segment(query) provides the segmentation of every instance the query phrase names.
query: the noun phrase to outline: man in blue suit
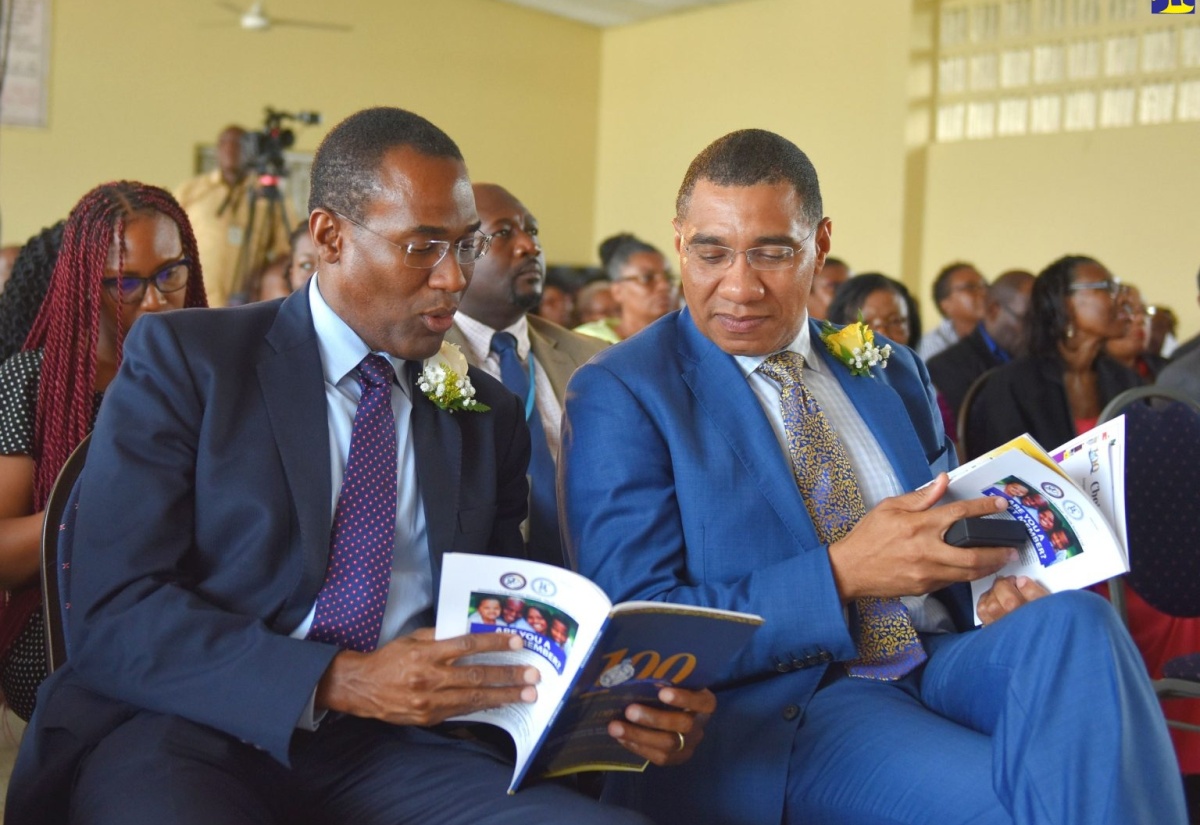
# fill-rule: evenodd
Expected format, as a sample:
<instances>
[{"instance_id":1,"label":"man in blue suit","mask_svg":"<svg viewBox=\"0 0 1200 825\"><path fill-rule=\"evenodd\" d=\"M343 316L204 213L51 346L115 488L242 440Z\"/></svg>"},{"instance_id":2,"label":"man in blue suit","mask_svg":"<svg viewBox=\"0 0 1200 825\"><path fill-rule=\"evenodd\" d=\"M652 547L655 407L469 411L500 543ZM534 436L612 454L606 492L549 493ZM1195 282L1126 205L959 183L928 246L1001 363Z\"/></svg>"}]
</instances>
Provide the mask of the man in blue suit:
<instances>
[{"instance_id":1,"label":"man in blue suit","mask_svg":"<svg viewBox=\"0 0 1200 825\"><path fill-rule=\"evenodd\" d=\"M1106 602L1087 592L1052 595L1028 579L1002 579L977 605L986 626L975 632L963 583L999 569L1012 552L1001 548L956 548L941 541L952 521L996 512L997 502L981 499L935 508L954 462L924 366L905 347L894 347L887 365L856 376L821 344L819 326L806 318L805 299L830 247L831 222L823 214L816 172L800 149L772 132L747 129L717 140L692 162L678 196L675 230L687 307L581 366L569 385L559 472L566 537L581 570L617 599L653 599L760 613L767 621L717 684L721 711L709 724L707 746L679 770L610 778L605 794L668 823L1183 822L1182 792L1161 714L1137 653ZM801 361L802 390L772 365Z\"/></svg>"},{"instance_id":2,"label":"man in blue suit","mask_svg":"<svg viewBox=\"0 0 1200 825\"><path fill-rule=\"evenodd\" d=\"M161 823L406 822L627 822L640 818L548 783L506 797L512 766L495 748L440 723L457 714L536 698L535 668L459 664L463 655L519 647L512 636L485 634L435 641L429 625L443 552L521 555L530 437L514 394L480 371L467 373L487 411L440 409L417 388L419 363L437 355L478 256L486 249L462 155L448 136L424 119L399 109L371 109L354 115L329 133L314 158L310 226L321 267L307 289L281 302L193 313L136 327L125 343L124 363L98 419L79 495L71 578L68 664L45 683L11 783L6 816L13 822ZM686 730L699 695L674 691L683 711L632 707L620 735L624 744L657 761L678 760L676 724ZM384 552L383 558L343 555L354 543ZM362 574L362 588L339 589L340 580Z\"/></svg>"}]
</instances>

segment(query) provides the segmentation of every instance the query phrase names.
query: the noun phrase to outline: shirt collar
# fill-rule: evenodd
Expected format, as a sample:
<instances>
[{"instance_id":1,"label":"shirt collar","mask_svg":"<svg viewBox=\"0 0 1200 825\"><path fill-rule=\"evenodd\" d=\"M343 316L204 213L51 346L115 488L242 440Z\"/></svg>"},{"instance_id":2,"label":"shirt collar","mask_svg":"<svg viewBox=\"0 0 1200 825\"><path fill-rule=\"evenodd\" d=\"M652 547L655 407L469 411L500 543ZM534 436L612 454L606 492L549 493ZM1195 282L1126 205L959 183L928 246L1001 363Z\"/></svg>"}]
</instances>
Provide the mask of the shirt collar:
<instances>
[{"instance_id":1,"label":"shirt collar","mask_svg":"<svg viewBox=\"0 0 1200 825\"><path fill-rule=\"evenodd\" d=\"M315 273L310 282L308 296L325 382L336 387L352 372L371 351L358 335L324 300L319 288L319 275ZM380 352L392 365L400 379L398 383L407 395L407 381L403 380L406 361L384 352Z\"/></svg>"},{"instance_id":2,"label":"shirt collar","mask_svg":"<svg viewBox=\"0 0 1200 825\"><path fill-rule=\"evenodd\" d=\"M819 358L814 357L807 313L805 310L804 318L797 335L790 344L781 351L790 351L801 355L804 360L804 369L822 373L824 366ZM733 356L736 362L748 379L773 352L765 355L745 356Z\"/></svg>"},{"instance_id":3,"label":"shirt collar","mask_svg":"<svg viewBox=\"0 0 1200 825\"><path fill-rule=\"evenodd\" d=\"M482 363L489 357L491 350L491 338L497 332L503 331L513 335L517 343L517 352L521 360L527 360L531 345L528 331L529 327L527 317L523 312L516 322L503 330L495 330L489 326L467 315L460 310L456 313L455 320L475 358L475 363Z\"/></svg>"}]
</instances>

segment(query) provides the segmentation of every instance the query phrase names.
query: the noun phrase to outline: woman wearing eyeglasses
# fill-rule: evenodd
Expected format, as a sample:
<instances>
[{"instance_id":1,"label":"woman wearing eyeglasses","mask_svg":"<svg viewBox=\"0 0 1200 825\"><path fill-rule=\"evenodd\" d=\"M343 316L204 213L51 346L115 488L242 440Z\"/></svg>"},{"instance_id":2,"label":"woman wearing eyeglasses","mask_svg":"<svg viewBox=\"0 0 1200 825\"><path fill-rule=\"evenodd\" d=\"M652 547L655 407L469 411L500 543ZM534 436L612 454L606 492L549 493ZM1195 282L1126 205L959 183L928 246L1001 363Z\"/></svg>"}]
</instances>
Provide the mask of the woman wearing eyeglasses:
<instances>
[{"instance_id":1,"label":"woman wearing eyeglasses","mask_svg":"<svg viewBox=\"0 0 1200 825\"><path fill-rule=\"evenodd\" d=\"M596 337L611 343L616 343L629 337L678 307L678 293L675 280L669 271L665 257L655 247L626 232L606 239L598 249L605 271L612 282L611 293L620 310L616 318L605 318L578 326L575 331Z\"/></svg>"},{"instance_id":2,"label":"woman wearing eyeglasses","mask_svg":"<svg viewBox=\"0 0 1200 825\"><path fill-rule=\"evenodd\" d=\"M969 429L970 458L1027 432L1049 450L1094 427L1104 406L1119 393L1142 383L1138 375L1103 353L1105 342L1124 336L1130 322L1127 305L1121 300L1122 286L1097 260L1082 256L1065 256L1050 265L1036 277L1026 326L1029 354L998 368L986 380L970 408Z\"/></svg>"},{"instance_id":3,"label":"woman wearing eyeglasses","mask_svg":"<svg viewBox=\"0 0 1200 825\"><path fill-rule=\"evenodd\" d=\"M0 366L0 585L7 593L0 615L0 683L6 703L22 718L28 719L34 708L34 692L45 675L45 646L38 580L40 538L44 509L55 478L72 451L91 429L103 392L118 372L125 333L143 314L185 307L207 306L194 236L183 210L167 191L135 182L115 182L92 189L74 208L63 230L62 244L45 299L22 350Z\"/></svg>"}]
</instances>

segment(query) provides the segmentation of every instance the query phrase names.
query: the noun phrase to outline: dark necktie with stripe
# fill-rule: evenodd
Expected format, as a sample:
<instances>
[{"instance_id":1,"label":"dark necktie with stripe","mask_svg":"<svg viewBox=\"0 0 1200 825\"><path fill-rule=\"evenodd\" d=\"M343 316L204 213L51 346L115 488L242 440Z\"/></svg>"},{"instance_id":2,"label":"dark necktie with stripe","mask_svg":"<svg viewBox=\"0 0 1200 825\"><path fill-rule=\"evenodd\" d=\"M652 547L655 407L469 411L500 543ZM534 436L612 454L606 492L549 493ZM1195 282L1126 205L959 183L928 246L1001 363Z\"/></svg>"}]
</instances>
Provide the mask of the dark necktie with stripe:
<instances>
[{"instance_id":1,"label":"dark necktie with stripe","mask_svg":"<svg viewBox=\"0 0 1200 825\"><path fill-rule=\"evenodd\" d=\"M550 451L536 403L528 403L534 397L529 369L520 362L515 336L506 332L498 332L493 335L490 348L499 358L502 383L523 402L528 413L527 421L531 436L531 457L528 472L531 486L529 532L529 551L532 559L564 567L558 519L556 492L555 463ZM530 352L529 363L534 363Z\"/></svg>"}]
</instances>

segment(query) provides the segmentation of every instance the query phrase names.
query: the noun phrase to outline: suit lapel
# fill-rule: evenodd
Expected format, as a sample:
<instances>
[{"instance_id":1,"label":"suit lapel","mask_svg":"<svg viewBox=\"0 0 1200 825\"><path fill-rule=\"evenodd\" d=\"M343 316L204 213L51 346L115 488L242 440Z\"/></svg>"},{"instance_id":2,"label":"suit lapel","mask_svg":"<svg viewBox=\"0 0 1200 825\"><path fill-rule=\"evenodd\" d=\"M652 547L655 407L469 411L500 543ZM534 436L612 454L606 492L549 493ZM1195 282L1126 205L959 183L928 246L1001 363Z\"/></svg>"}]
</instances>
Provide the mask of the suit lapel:
<instances>
[{"instance_id":1,"label":"suit lapel","mask_svg":"<svg viewBox=\"0 0 1200 825\"><path fill-rule=\"evenodd\" d=\"M439 408L414 387L411 433L414 443L417 475L425 512L431 562L435 585L440 579L441 556L453 548L457 530L457 514L462 466L462 438L461 431L453 415ZM410 386L415 385L416 371L420 369L420 363L410 361L408 379Z\"/></svg>"},{"instance_id":2,"label":"suit lapel","mask_svg":"<svg viewBox=\"0 0 1200 825\"><path fill-rule=\"evenodd\" d=\"M898 393L891 387L887 371L877 368L873 369L873 377L853 376L845 365L833 358L820 340L818 323L810 320L810 330L813 349L822 359L824 368L836 376L843 390L875 437L905 490L912 490L930 481L928 462L920 447L920 440L912 424L909 413Z\"/></svg>"},{"instance_id":3,"label":"suit lapel","mask_svg":"<svg viewBox=\"0 0 1200 825\"><path fill-rule=\"evenodd\" d=\"M819 544L815 530L797 489L790 465L785 458L774 430L736 361L701 334L685 309L676 320L681 327L680 354L691 365L683 370L682 378L707 413L714 426L726 440L764 496L802 547L813 547Z\"/></svg>"},{"instance_id":4,"label":"suit lapel","mask_svg":"<svg viewBox=\"0 0 1200 825\"><path fill-rule=\"evenodd\" d=\"M284 302L266 339L272 351L258 362L257 373L273 435L280 455L299 526L304 562L300 581L289 597L279 618L280 625L299 623L323 581L328 559L331 524L331 471L329 463L327 406L319 354L306 289L293 294Z\"/></svg>"},{"instance_id":5,"label":"suit lapel","mask_svg":"<svg viewBox=\"0 0 1200 825\"><path fill-rule=\"evenodd\" d=\"M566 385L576 366L569 356L559 349L556 341L538 332L531 324L528 329L533 355L549 380L557 398L562 399L566 394Z\"/></svg>"}]
</instances>

